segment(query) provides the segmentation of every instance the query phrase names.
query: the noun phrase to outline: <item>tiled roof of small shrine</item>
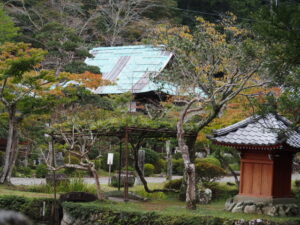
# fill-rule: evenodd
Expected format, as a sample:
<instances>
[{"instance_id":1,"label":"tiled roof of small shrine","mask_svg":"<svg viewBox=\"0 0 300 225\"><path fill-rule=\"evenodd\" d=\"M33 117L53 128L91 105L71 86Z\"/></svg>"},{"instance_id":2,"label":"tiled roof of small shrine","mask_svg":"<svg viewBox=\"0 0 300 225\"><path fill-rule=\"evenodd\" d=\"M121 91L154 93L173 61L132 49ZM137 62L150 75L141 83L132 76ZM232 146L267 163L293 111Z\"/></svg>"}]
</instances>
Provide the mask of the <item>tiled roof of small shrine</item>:
<instances>
[{"instance_id":1,"label":"tiled roof of small shrine","mask_svg":"<svg viewBox=\"0 0 300 225\"><path fill-rule=\"evenodd\" d=\"M300 148L300 132L290 128L292 124L290 121L283 117L278 115L269 114L265 116L253 116L232 125L225 128L213 131L213 136L208 138L220 144L246 145L261 146L269 146L281 144L286 144L294 148Z\"/></svg>"}]
</instances>

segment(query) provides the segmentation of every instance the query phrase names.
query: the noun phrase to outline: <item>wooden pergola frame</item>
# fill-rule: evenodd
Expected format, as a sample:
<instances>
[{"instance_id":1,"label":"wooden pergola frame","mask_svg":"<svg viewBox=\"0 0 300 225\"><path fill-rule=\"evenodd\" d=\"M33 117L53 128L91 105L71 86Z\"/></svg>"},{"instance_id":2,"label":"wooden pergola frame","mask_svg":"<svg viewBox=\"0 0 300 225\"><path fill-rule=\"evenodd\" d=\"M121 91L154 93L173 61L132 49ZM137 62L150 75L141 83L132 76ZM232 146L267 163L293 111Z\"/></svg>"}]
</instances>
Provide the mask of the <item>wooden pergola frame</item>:
<instances>
[{"instance_id":1,"label":"wooden pergola frame","mask_svg":"<svg viewBox=\"0 0 300 225\"><path fill-rule=\"evenodd\" d=\"M120 190L120 184L122 161L122 140L124 141L125 147L125 163L126 173L124 185L124 201L126 202L129 200L128 195L128 158L129 152L128 148L129 138L132 137L137 137L142 139L149 138L177 138L177 129L161 128L152 128L142 127L128 126L124 126L116 129L118 131L111 131L107 132L105 129L93 129L92 131L95 136L102 137L115 137L119 138L119 152L120 156L119 159L119 163L118 180L119 178L118 187L119 192ZM189 138L198 136L196 132L189 131L185 133L185 137ZM137 172L144 185L148 189L146 180L141 176L142 174L140 170L136 167ZM53 133L52 136L55 140L56 138L61 135ZM90 135L87 133L85 134L74 134L80 136L85 136ZM64 133L67 135L72 135L72 131ZM163 191L162 189L158 191Z\"/></svg>"}]
</instances>

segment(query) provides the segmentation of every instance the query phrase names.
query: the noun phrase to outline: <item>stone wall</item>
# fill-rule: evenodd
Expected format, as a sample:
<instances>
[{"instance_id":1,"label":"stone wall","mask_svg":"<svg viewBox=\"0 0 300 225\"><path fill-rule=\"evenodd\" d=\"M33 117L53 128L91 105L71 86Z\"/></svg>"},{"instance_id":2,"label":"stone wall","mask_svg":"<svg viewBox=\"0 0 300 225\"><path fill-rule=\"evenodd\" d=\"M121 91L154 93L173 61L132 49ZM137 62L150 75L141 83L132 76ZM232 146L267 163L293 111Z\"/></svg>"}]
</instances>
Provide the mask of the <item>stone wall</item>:
<instances>
[{"instance_id":1,"label":"stone wall","mask_svg":"<svg viewBox=\"0 0 300 225\"><path fill-rule=\"evenodd\" d=\"M262 202L246 201L236 201L232 198L231 198L226 201L225 206L225 210L235 213L240 213L259 214L263 214L271 216L298 216L299 214L299 206L296 204L292 203L282 204L266 203Z\"/></svg>"}]
</instances>

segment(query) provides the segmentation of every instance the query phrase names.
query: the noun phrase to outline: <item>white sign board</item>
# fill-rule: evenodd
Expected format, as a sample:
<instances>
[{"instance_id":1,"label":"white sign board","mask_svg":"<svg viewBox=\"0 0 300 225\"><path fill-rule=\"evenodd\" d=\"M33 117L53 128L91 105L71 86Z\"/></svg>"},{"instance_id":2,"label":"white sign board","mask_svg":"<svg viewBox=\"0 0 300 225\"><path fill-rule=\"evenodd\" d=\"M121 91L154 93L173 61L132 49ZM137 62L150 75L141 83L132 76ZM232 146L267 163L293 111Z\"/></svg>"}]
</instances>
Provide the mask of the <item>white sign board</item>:
<instances>
[{"instance_id":1,"label":"white sign board","mask_svg":"<svg viewBox=\"0 0 300 225\"><path fill-rule=\"evenodd\" d=\"M107 162L108 165L112 165L113 163L113 153L108 153Z\"/></svg>"}]
</instances>

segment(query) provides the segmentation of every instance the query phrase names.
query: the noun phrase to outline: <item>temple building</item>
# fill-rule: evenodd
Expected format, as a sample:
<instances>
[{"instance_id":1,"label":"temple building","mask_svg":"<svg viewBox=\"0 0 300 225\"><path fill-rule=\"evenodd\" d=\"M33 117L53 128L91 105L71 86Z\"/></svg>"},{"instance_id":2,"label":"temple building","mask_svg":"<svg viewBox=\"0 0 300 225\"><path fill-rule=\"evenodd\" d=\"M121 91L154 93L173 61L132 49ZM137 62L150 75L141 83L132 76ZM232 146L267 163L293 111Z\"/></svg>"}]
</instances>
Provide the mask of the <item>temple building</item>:
<instances>
[{"instance_id":1,"label":"temple building","mask_svg":"<svg viewBox=\"0 0 300 225\"><path fill-rule=\"evenodd\" d=\"M265 116L253 116L223 129L215 130L210 138L214 144L233 147L240 152L241 164L239 194L226 203L226 210L234 212L261 213L271 215L297 215L299 211L291 192L292 161L294 156L300 149L300 132L291 128L291 122L279 115L269 114Z\"/></svg>"},{"instance_id":2,"label":"temple building","mask_svg":"<svg viewBox=\"0 0 300 225\"><path fill-rule=\"evenodd\" d=\"M94 91L94 93L102 95L120 94L129 92L134 95L134 99L131 103L130 107L134 109L138 108L142 108L145 104L150 103L159 102L166 99L166 96L170 94L174 95L176 91L176 88L170 85L153 82L151 78L159 75L167 66L172 58L173 54L160 48L146 45L134 45L130 46L102 47L93 48L90 52L94 57L85 60L86 64L99 67L104 79L110 81L111 85L101 86Z\"/></svg>"},{"instance_id":3,"label":"temple building","mask_svg":"<svg viewBox=\"0 0 300 225\"><path fill-rule=\"evenodd\" d=\"M195 90L184 90L180 87L178 87L166 82L159 81L152 79L163 73L172 63L173 53L164 50L164 48L150 45L133 45L129 46L98 47L91 49L90 52L94 57L85 59L86 64L99 67L104 79L110 81L111 84L98 87L97 89L92 91L96 94L103 95L111 95L127 93L129 92L133 94L134 99L130 104L130 108L135 111L135 109L143 111L146 105L158 106L162 101L166 101L169 96L183 96L188 95L189 92L195 93ZM199 95L203 95L202 90L196 90ZM182 104L178 98L174 103L177 104Z\"/></svg>"}]
</instances>

